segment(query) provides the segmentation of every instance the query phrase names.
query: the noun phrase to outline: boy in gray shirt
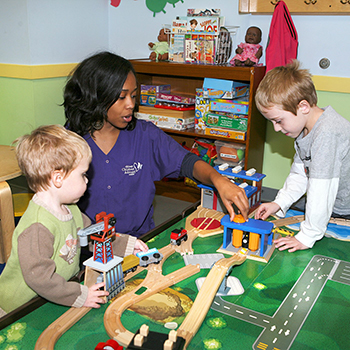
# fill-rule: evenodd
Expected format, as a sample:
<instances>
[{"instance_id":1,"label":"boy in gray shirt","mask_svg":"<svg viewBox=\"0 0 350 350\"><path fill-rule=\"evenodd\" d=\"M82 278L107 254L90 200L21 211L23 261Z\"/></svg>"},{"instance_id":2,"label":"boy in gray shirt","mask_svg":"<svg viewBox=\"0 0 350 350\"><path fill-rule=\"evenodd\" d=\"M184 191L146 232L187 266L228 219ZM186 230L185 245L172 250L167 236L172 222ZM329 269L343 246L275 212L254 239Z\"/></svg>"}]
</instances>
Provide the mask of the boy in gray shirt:
<instances>
[{"instance_id":1,"label":"boy in gray shirt","mask_svg":"<svg viewBox=\"0 0 350 350\"><path fill-rule=\"evenodd\" d=\"M280 131L286 135L295 139L294 147L296 151L290 173L281 189L273 202L261 204L254 215L256 219L265 219L272 214L284 217L290 206L306 193L307 197L305 212L305 219L300 226L300 232L294 237L284 237L277 239L274 243L279 250L287 250L291 252L304 249L312 248L315 242L324 236L330 217L350 218L350 123L329 106L323 109L317 106L317 94L309 70L300 69L300 63L296 60L286 66L278 67L268 72L259 85L256 95L256 104L261 113L272 122L276 132Z\"/></svg>"}]
</instances>

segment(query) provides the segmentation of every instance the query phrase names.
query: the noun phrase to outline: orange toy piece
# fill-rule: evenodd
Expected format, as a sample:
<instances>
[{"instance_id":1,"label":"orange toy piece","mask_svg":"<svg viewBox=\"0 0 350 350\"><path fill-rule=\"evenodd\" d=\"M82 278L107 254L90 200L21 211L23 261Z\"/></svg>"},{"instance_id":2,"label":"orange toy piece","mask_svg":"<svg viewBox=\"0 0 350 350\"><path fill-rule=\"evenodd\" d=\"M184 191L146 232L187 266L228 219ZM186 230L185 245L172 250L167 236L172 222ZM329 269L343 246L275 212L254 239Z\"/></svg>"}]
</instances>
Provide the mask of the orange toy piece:
<instances>
[{"instance_id":1,"label":"orange toy piece","mask_svg":"<svg viewBox=\"0 0 350 350\"><path fill-rule=\"evenodd\" d=\"M237 248L240 248L242 245L243 232L242 230L234 229L232 231L232 245ZM237 223L244 223L245 221L245 220L241 214L236 214L233 221Z\"/></svg>"},{"instance_id":2,"label":"orange toy piece","mask_svg":"<svg viewBox=\"0 0 350 350\"><path fill-rule=\"evenodd\" d=\"M251 251L255 251L258 250L259 246L260 235L256 233L250 232L249 237L249 243L248 247Z\"/></svg>"}]
</instances>

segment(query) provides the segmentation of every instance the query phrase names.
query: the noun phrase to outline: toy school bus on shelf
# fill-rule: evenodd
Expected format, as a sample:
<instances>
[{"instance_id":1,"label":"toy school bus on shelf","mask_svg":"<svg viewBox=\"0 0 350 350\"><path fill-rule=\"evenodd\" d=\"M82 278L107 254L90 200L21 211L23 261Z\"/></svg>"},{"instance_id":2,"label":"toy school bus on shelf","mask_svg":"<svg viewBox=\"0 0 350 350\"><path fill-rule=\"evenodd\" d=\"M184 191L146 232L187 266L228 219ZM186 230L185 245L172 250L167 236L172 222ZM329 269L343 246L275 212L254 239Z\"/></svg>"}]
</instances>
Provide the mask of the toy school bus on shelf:
<instances>
[{"instance_id":1,"label":"toy school bus on shelf","mask_svg":"<svg viewBox=\"0 0 350 350\"><path fill-rule=\"evenodd\" d=\"M178 246L180 245L182 241L186 241L188 239L187 230L186 230L182 228L180 229L174 229L171 233L170 237L171 241L171 244L178 245Z\"/></svg>"},{"instance_id":2,"label":"toy school bus on shelf","mask_svg":"<svg viewBox=\"0 0 350 350\"><path fill-rule=\"evenodd\" d=\"M146 252L139 252L135 255L139 258L139 262L140 266L145 267L152 263L157 264L162 260L163 256L158 250L157 248L153 248L151 249L150 249Z\"/></svg>"}]
</instances>

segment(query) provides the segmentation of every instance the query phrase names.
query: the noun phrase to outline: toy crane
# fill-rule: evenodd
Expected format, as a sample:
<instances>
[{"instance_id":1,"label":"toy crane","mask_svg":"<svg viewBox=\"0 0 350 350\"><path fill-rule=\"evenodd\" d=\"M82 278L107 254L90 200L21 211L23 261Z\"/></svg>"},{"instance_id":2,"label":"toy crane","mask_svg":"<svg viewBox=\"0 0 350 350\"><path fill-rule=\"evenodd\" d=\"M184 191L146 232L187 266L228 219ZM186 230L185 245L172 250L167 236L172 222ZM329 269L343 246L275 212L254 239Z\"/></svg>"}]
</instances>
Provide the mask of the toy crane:
<instances>
[{"instance_id":1,"label":"toy crane","mask_svg":"<svg viewBox=\"0 0 350 350\"><path fill-rule=\"evenodd\" d=\"M89 235L94 242L93 257L87 260L83 263L86 267L85 272L85 284L90 285L97 282L105 281L105 290L109 292L109 294L105 301L108 301L117 295L125 286L124 278L121 264L123 259L113 255L112 239L116 234L115 229L116 219L113 214L106 214L106 212L102 212L96 215L96 223L84 229L78 231L81 246L88 246L88 237Z\"/></svg>"},{"instance_id":2,"label":"toy crane","mask_svg":"<svg viewBox=\"0 0 350 350\"><path fill-rule=\"evenodd\" d=\"M116 220L113 214L106 214L105 212L101 212L95 216L96 223L84 229L78 231L78 235L80 239L80 246L88 246L88 236L91 235L91 239L94 241L94 245L93 260L105 264L113 259L113 251L111 241L112 237L116 234L115 229Z\"/></svg>"}]
</instances>

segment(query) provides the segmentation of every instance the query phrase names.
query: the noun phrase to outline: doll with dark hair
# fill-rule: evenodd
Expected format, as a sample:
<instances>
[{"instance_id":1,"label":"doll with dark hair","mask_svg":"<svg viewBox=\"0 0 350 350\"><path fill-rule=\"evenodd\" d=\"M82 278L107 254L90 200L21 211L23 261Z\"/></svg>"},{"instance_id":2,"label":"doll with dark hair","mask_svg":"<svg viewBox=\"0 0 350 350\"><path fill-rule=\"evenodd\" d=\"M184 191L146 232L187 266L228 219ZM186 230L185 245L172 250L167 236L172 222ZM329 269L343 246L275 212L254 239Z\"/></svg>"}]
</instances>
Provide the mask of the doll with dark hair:
<instances>
[{"instance_id":1,"label":"doll with dark hair","mask_svg":"<svg viewBox=\"0 0 350 350\"><path fill-rule=\"evenodd\" d=\"M260 28L252 26L248 28L245 37L245 42L239 44L236 50L236 55L231 59L230 64L236 66L253 66L258 64L259 60L262 56L263 50L262 46L260 45L262 33Z\"/></svg>"}]
</instances>

